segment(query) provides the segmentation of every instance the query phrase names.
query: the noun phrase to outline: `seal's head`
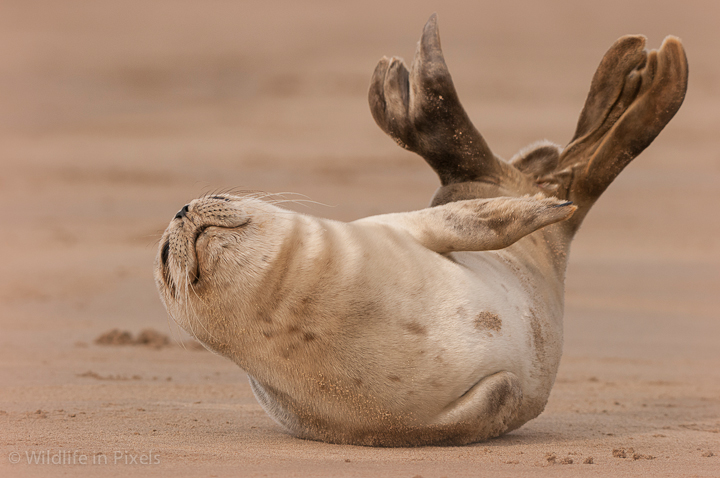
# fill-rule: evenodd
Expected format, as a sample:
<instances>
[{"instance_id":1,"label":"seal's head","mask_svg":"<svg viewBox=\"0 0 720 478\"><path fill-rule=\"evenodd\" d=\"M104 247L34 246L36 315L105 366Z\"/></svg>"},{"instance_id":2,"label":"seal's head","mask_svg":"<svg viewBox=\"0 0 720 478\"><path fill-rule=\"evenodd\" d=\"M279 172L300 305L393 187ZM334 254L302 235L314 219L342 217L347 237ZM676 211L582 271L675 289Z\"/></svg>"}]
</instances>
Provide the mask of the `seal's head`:
<instances>
[{"instance_id":1,"label":"seal's head","mask_svg":"<svg viewBox=\"0 0 720 478\"><path fill-rule=\"evenodd\" d=\"M285 221L277 218L289 213L260 199L222 194L198 198L183 207L175 216L162 236L159 251L155 261L154 276L161 297L169 313L178 324L216 352L224 353L222 344L228 342L227 319L229 310L239 310L238 305L259 286L259 278L263 276L269 259L275 249L272 238L280 234Z\"/></svg>"}]
</instances>

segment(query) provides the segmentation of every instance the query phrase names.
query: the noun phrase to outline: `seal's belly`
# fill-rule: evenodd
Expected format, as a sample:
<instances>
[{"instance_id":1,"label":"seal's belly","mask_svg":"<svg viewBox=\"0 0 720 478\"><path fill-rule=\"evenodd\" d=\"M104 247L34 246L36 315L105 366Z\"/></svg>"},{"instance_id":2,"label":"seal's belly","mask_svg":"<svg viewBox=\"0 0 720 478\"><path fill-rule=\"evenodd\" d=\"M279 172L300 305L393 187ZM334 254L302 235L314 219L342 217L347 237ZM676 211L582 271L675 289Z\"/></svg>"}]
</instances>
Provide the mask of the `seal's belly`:
<instances>
[{"instance_id":1,"label":"seal's belly","mask_svg":"<svg viewBox=\"0 0 720 478\"><path fill-rule=\"evenodd\" d=\"M367 228L353 230L344 224L323 221L303 226L302 237L320 236L311 246L296 250L296 264L323 264L322 272L312 267L292 273L298 287L286 295L284 307L279 307L273 320L299 333L295 343L268 340L266 344L275 355L264 358L286 364L284 368L251 367L249 371L265 391L265 401L274 401L284 415L303 421L325 417L361 417L368 414L429 420L485 377L503 371L513 372L520 381L526 402L541 411L552 384L560 355L561 329L552 325L560 322L562 301L555 305L542 286L533 285L532 269L526 270L515 263L511 252L466 252L440 255L410 242L395 231Z\"/></svg>"}]
</instances>

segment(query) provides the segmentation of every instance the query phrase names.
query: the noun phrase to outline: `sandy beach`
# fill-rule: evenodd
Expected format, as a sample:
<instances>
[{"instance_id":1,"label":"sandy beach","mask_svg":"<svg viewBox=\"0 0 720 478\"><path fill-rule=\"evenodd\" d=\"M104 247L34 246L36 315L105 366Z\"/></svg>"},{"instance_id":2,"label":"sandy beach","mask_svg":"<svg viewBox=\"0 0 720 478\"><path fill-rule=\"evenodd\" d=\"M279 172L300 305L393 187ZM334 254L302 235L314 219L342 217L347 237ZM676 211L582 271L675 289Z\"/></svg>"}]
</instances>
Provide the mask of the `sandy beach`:
<instances>
[{"instance_id":1,"label":"sandy beach","mask_svg":"<svg viewBox=\"0 0 720 478\"><path fill-rule=\"evenodd\" d=\"M320 477L637 476L720 477L720 53L719 4L710 1L498 2L359 2L39 1L0 3L0 203L3 207L0 244L0 476L163 476ZM593 209L574 241L567 273L564 356L546 412L507 436L470 446L386 449L333 445L288 437L260 408L242 369L200 348L167 317L151 276L159 238L176 211L193 198L211 191L257 190L285 194L292 210L348 222L368 215L425 208L439 183L433 171L417 156L401 149L374 124L367 105L367 86L376 63L384 55L411 59L425 20L437 11L446 59L465 109L494 151L505 159L539 138L566 144L572 135L596 66L611 43L624 34L644 33L650 48L658 48L666 34L682 37L691 68L686 103L653 144L620 175ZM113 329L130 334L106 344L95 341ZM156 334L144 342L137 338L148 328Z\"/></svg>"}]
</instances>

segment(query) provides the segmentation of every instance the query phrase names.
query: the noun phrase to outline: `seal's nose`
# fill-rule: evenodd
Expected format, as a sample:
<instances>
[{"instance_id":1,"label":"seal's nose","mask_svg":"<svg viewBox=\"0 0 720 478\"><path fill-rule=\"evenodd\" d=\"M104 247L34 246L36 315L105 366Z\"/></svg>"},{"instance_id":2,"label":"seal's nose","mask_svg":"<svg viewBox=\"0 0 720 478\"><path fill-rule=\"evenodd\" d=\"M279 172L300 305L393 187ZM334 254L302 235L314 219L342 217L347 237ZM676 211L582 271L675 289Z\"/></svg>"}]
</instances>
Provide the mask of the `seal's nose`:
<instances>
[{"instance_id":1,"label":"seal's nose","mask_svg":"<svg viewBox=\"0 0 720 478\"><path fill-rule=\"evenodd\" d=\"M188 211L189 207L189 205L185 205L175 216L175 219L180 219L185 217Z\"/></svg>"}]
</instances>

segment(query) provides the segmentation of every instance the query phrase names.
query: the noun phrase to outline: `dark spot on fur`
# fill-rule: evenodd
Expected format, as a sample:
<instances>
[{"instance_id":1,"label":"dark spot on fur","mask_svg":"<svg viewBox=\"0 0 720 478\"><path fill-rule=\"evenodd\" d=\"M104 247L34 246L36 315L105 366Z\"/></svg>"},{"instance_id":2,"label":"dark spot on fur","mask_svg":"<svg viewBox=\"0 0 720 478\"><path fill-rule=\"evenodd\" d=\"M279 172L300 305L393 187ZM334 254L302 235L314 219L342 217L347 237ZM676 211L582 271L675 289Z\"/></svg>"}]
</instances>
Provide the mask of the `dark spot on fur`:
<instances>
[{"instance_id":1,"label":"dark spot on fur","mask_svg":"<svg viewBox=\"0 0 720 478\"><path fill-rule=\"evenodd\" d=\"M308 295L301 298L297 304L292 310L291 313L296 316L304 318L311 317L314 313L314 307L317 299L313 296Z\"/></svg>"},{"instance_id":2,"label":"dark spot on fur","mask_svg":"<svg viewBox=\"0 0 720 478\"><path fill-rule=\"evenodd\" d=\"M300 331L300 327L295 325L290 325L292 326L288 327L288 332L292 334L294 333L298 333Z\"/></svg>"},{"instance_id":3,"label":"dark spot on fur","mask_svg":"<svg viewBox=\"0 0 720 478\"><path fill-rule=\"evenodd\" d=\"M401 382L401 378L397 376L393 375L389 375L391 376L386 377L390 380L394 382Z\"/></svg>"},{"instance_id":4,"label":"dark spot on fur","mask_svg":"<svg viewBox=\"0 0 720 478\"><path fill-rule=\"evenodd\" d=\"M549 368L546 347L547 349L547 340L543 330L547 324L540 319L534 309L531 309L528 324L530 329L532 344L535 351L534 363L540 373L548 373Z\"/></svg>"},{"instance_id":5,"label":"dark spot on fur","mask_svg":"<svg viewBox=\"0 0 720 478\"><path fill-rule=\"evenodd\" d=\"M410 322L412 323L407 323L403 324L403 328L404 328L409 332L416 335L427 335L427 329L423 326L416 322Z\"/></svg>"},{"instance_id":6,"label":"dark spot on fur","mask_svg":"<svg viewBox=\"0 0 720 478\"><path fill-rule=\"evenodd\" d=\"M536 220L536 217L532 214L524 216L523 216L521 220L524 227L528 227L528 228L533 225Z\"/></svg>"},{"instance_id":7,"label":"dark spot on fur","mask_svg":"<svg viewBox=\"0 0 720 478\"><path fill-rule=\"evenodd\" d=\"M288 295L288 291L294 289L293 279L290 272L296 269L296 263L303 254L296 254L297 250L302 247L301 241L297 240L300 235L298 230L300 226L297 222L288 234L280 249L279 253L274 259L272 267L268 268L267 272L262 281L258 285L258 289L266 292L260 296L256 297L254 304L248 304L248 308L262 311L258 314L261 321L272 323L271 317L274 313L275 309L283 302L270 300L267 298L280 297L284 297Z\"/></svg>"},{"instance_id":8,"label":"dark spot on fur","mask_svg":"<svg viewBox=\"0 0 720 478\"><path fill-rule=\"evenodd\" d=\"M267 339L268 339L272 338L274 334L272 332L266 331L262 331L261 335Z\"/></svg>"},{"instance_id":9,"label":"dark spot on fur","mask_svg":"<svg viewBox=\"0 0 720 478\"><path fill-rule=\"evenodd\" d=\"M359 387L360 386L364 383L363 382L361 379L357 378L356 378L354 379L353 380L354 384Z\"/></svg>"},{"instance_id":10,"label":"dark spot on fur","mask_svg":"<svg viewBox=\"0 0 720 478\"><path fill-rule=\"evenodd\" d=\"M349 312L346 318L358 327L362 323L371 322L384 317L384 312L380 306L376 302L370 301L357 301L350 298L349 307L348 306ZM364 284L359 287L365 287Z\"/></svg>"},{"instance_id":11,"label":"dark spot on fur","mask_svg":"<svg viewBox=\"0 0 720 478\"><path fill-rule=\"evenodd\" d=\"M533 336L533 343L536 350L537 355L540 360L544 357L545 347L545 339L542 332L542 327L540 321L537 316L535 311L531 309L530 321L530 325Z\"/></svg>"},{"instance_id":12,"label":"dark spot on fur","mask_svg":"<svg viewBox=\"0 0 720 478\"><path fill-rule=\"evenodd\" d=\"M311 342L315 340L317 338L315 334L309 332L305 332L303 335L303 340L306 342Z\"/></svg>"},{"instance_id":13,"label":"dark spot on fur","mask_svg":"<svg viewBox=\"0 0 720 478\"><path fill-rule=\"evenodd\" d=\"M447 224L459 233L466 233L468 228L468 224L464 221L457 215L451 212L444 213L444 218Z\"/></svg>"},{"instance_id":14,"label":"dark spot on fur","mask_svg":"<svg viewBox=\"0 0 720 478\"><path fill-rule=\"evenodd\" d=\"M506 216L500 216L498 217L492 217L485 220L485 226L497 232L506 228L507 228L509 222L510 222L511 218Z\"/></svg>"},{"instance_id":15,"label":"dark spot on fur","mask_svg":"<svg viewBox=\"0 0 720 478\"><path fill-rule=\"evenodd\" d=\"M489 205L487 202L480 202L482 203L478 203L471 206L467 206L467 207L472 208L473 212L478 213L480 213L488 209Z\"/></svg>"},{"instance_id":16,"label":"dark spot on fur","mask_svg":"<svg viewBox=\"0 0 720 478\"><path fill-rule=\"evenodd\" d=\"M486 330L491 331L500 332L502 325L502 321L498 315L494 313L487 311L481 311L475 319L474 322L475 327L480 330Z\"/></svg>"}]
</instances>

